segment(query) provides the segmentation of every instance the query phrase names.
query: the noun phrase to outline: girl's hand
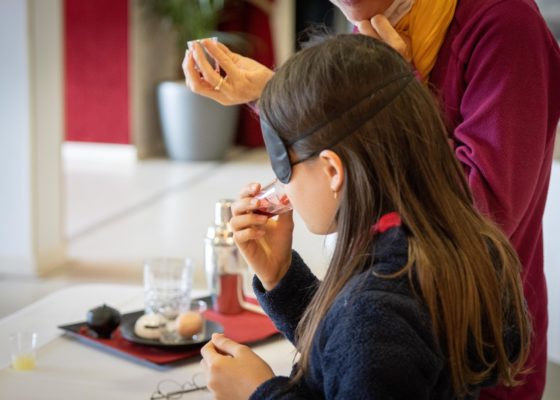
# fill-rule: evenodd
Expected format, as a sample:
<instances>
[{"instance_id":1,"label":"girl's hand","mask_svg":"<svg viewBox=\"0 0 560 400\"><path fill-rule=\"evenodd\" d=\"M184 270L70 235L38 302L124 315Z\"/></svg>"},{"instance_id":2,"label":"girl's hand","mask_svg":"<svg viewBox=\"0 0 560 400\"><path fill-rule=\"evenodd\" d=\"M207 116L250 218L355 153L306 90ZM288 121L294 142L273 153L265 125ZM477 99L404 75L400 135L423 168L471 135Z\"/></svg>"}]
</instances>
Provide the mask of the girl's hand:
<instances>
[{"instance_id":1,"label":"girl's hand","mask_svg":"<svg viewBox=\"0 0 560 400\"><path fill-rule=\"evenodd\" d=\"M201 350L202 359L201 363L207 376L207 386L217 400L225 399L229 400L248 399L255 390L264 382L274 377L274 373L268 364L257 355L248 347L235 342L229 339L222 334L213 334L211 340Z\"/></svg>"},{"instance_id":2,"label":"girl's hand","mask_svg":"<svg viewBox=\"0 0 560 400\"><path fill-rule=\"evenodd\" d=\"M292 237L294 224L293 225L292 211L278 216L277 220L252 212L259 208L259 200L253 197L260 191L260 184L252 184L242 190L241 199L232 204L232 217L230 225L234 233L234 240L248 263L253 269L267 291L272 289L282 278L288 270L291 262Z\"/></svg>"},{"instance_id":3,"label":"girl's hand","mask_svg":"<svg viewBox=\"0 0 560 400\"><path fill-rule=\"evenodd\" d=\"M200 44L196 42L192 51L187 51L182 65L186 80L186 84L193 92L212 99L223 105L232 105L250 102L259 98L266 83L273 76L274 72L256 61L233 52L228 49L225 45L204 39L203 44L208 53L215 58L226 74L225 81L220 84L221 75L208 61Z\"/></svg>"},{"instance_id":4,"label":"girl's hand","mask_svg":"<svg viewBox=\"0 0 560 400\"><path fill-rule=\"evenodd\" d=\"M410 39L402 36L396 31L387 18L383 15L379 14L368 20L359 21L357 24L358 31L362 34L368 36L373 37L386 43L398 52L410 63L412 59L412 56L410 48Z\"/></svg>"}]
</instances>

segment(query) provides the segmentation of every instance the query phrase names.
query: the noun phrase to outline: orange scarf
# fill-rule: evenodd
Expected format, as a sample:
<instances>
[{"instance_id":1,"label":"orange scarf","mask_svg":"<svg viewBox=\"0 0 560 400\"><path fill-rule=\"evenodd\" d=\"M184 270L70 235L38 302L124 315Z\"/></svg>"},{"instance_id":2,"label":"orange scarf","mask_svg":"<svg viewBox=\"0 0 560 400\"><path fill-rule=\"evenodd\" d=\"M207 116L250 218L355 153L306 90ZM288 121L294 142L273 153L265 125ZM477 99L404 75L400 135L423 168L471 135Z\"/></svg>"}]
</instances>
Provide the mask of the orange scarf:
<instances>
[{"instance_id":1,"label":"orange scarf","mask_svg":"<svg viewBox=\"0 0 560 400\"><path fill-rule=\"evenodd\" d=\"M412 61L416 69L421 75L425 81L427 81L436 61L438 53L443 43L448 28L454 16L457 0L415 0L410 11L401 18L396 24L395 28L403 37L408 38L410 42Z\"/></svg>"}]
</instances>

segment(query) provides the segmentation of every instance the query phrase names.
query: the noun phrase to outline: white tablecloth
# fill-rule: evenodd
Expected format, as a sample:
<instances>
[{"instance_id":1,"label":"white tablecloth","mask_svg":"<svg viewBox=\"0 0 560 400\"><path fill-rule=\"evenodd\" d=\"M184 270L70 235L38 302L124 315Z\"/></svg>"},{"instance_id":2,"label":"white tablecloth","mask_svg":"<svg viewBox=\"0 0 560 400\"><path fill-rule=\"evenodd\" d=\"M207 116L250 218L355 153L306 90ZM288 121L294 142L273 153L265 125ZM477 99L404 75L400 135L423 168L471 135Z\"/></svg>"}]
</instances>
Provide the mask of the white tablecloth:
<instances>
[{"instance_id":1,"label":"white tablecloth","mask_svg":"<svg viewBox=\"0 0 560 400\"><path fill-rule=\"evenodd\" d=\"M74 322L83 321L88 310L103 303L115 307L123 313L141 309L143 302L142 288L138 286L91 284L70 287L56 292L0 321L0 399L116 399L120 400L135 399L148 399L161 380L170 379L183 383L201 371L200 358L191 359L179 366L157 369L125 359L112 353L93 347L75 339L64 336L57 326ZM10 333L29 330L37 332L39 337L39 348L37 354L37 368L32 371L15 371L9 365L10 358L8 337ZM290 371L294 352L293 346L286 339L276 339L252 347L256 352L269 363L277 374L287 375ZM209 392L199 391L184 395L183 399L211 399ZM195 296L204 294L197 291Z\"/></svg>"}]
</instances>

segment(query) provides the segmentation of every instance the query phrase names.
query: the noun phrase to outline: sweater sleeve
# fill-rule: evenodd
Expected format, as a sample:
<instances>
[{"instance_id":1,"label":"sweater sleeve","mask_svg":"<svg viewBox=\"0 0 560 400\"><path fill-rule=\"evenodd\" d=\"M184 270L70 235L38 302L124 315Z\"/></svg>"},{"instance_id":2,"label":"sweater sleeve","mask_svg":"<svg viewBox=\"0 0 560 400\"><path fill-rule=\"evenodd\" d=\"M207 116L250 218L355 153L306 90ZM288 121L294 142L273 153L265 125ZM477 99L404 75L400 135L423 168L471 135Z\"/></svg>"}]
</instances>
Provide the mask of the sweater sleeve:
<instances>
[{"instance_id":1,"label":"sweater sleeve","mask_svg":"<svg viewBox=\"0 0 560 400\"><path fill-rule=\"evenodd\" d=\"M291 384L288 377L277 376L267 381L260 385L255 392L251 395L250 400L308 400L314 397L303 384Z\"/></svg>"},{"instance_id":2,"label":"sweater sleeve","mask_svg":"<svg viewBox=\"0 0 560 400\"><path fill-rule=\"evenodd\" d=\"M458 52L465 65L465 90L460 107L462 121L456 128L454 134L454 145L456 154L464 168L478 208L484 214L496 221L510 238L516 230L522 217L532 205L539 175L543 174L547 147L552 139L547 134L553 121L549 121L551 104L550 60L556 58L551 56L558 51L537 11L526 3L502 1L489 8L482 20L471 33L476 44L471 50Z\"/></svg>"},{"instance_id":3,"label":"sweater sleeve","mask_svg":"<svg viewBox=\"0 0 560 400\"><path fill-rule=\"evenodd\" d=\"M274 323L278 330L284 334L295 345L294 336L295 330L303 313L307 307L318 287L319 281L313 274L297 252L293 251L292 256L292 262L288 271L279 283L271 291L266 291L261 283L255 275L253 282L254 291L259 302L263 309Z\"/></svg>"}]
</instances>

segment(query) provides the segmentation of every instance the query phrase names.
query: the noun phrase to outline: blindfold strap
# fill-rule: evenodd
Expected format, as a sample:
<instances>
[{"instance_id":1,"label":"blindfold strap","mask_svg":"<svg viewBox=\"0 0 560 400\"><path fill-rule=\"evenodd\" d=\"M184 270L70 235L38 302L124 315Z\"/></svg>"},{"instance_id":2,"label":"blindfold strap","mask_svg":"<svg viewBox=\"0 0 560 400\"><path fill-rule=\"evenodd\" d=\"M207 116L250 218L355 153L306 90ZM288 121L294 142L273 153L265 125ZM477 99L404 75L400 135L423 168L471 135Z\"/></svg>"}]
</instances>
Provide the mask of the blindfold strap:
<instances>
[{"instance_id":1,"label":"blindfold strap","mask_svg":"<svg viewBox=\"0 0 560 400\"><path fill-rule=\"evenodd\" d=\"M360 118L358 118L352 123L347 124L348 128L343 131L342 134L337 135L326 145L322 147L322 149L311 153L304 157L293 162L292 166L307 160L317 155L323 150L331 148L339 142L352 134L361 126L374 117L380 112L396 98L400 95L401 92L405 89L409 82L413 80L415 76L408 74L391 80L391 83L404 77L408 77L407 81L403 81L399 87L387 97L384 101L374 105ZM331 119L330 122L336 121L343 114L350 111L352 108L356 107L358 103L356 103L347 109L336 118ZM373 95L382 88L389 84L387 83L376 90ZM307 133L306 136L299 137L298 140L303 139L303 137L309 136ZM316 128L313 132L314 133L321 128ZM296 143L293 140L291 144ZM325 126L325 123L320 125ZM360 102L365 99L363 98Z\"/></svg>"},{"instance_id":2,"label":"blindfold strap","mask_svg":"<svg viewBox=\"0 0 560 400\"><path fill-rule=\"evenodd\" d=\"M279 180L284 183L288 183L292 174L292 166L315 156L325 149L328 149L354 132L362 125L372 118L381 111L397 97L414 78L412 73L408 72L399 74L388 79L377 86L349 107L335 114L335 116L325 121L293 139L286 142L282 140L276 131L262 114L260 120L263 137L272 166L273 171ZM376 95L378 91L403 78L408 78L385 99L372 107L346 129L342 134L338 135L329 143L320 150L312 153L303 158L292 163L289 157L288 148L295 143L313 134L330 123L339 119L346 113L356 107L365 100Z\"/></svg>"},{"instance_id":3,"label":"blindfold strap","mask_svg":"<svg viewBox=\"0 0 560 400\"><path fill-rule=\"evenodd\" d=\"M292 175L291 164L287 148L282 140L275 130L271 126L261 113L260 121L263 137L268 155L270 159L272 168L277 178L283 183L288 183Z\"/></svg>"},{"instance_id":4,"label":"blindfold strap","mask_svg":"<svg viewBox=\"0 0 560 400\"><path fill-rule=\"evenodd\" d=\"M401 79L408 77L407 83L415 76L410 72L405 72L389 78L373 88L372 90L367 92L364 96L347 108L335 114L332 118L328 119L298 136L286 142L286 148L301 140L311 135L333 121L337 120L343 115L370 97L375 96L376 93L393 83ZM386 102L378 104L382 109L392 101L402 90L401 88L394 97L390 97ZM368 119L373 118L372 114Z\"/></svg>"}]
</instances>

